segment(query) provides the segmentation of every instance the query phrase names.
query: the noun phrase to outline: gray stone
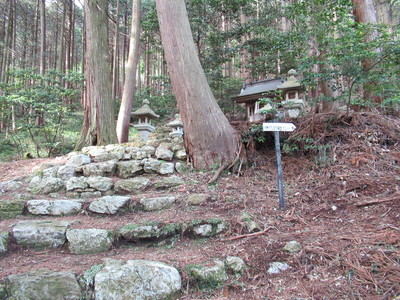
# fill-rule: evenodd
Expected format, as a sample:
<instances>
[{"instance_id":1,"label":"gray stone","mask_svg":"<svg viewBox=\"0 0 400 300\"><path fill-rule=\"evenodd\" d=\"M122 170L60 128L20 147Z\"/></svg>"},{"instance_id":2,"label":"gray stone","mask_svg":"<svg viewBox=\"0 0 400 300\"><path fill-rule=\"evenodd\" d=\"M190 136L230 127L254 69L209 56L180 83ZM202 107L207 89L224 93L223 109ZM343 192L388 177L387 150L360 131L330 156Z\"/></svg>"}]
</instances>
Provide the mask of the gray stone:
<instances>
[{"instance_id":1,"label":"gray stone","mask_svg":"<svg viewBox=\"0 0 400 300\"><path fill-rule=\"evenodd\" d=\"M26 247L30 247L39 249L50 248L56 248L62 246L66 240L65 233L70 223L66 221L52 221L20 221L14 226L12 230L12 234L17 244Z\"/></svg>"},{"instance_id":2,"label":"gray stone","mask_svg":"<svg viewBox=\"0 0 400 300\"><path fill-rule=\"evenodd\" d=\"M113 186L113 181L112 179L107 177L94 176L92 177L88 177L86 180L89 186L90 187L98 191L102 191L103 192L111 190Z\"/></svg>"},{"instance_id":3,"label":"gray stone","mask_svg":"<svg viewBox=\"0 0 400 300\"><path fill-rule=\"evenodd\" d=\"M22 183L18 181L13 180L9 180L9 181L0 182L0 190L4 190L6 192L12 191L16 191L22 188Z\"/></svg>"},{"instance_id":4,"label":"gray stone","mask_svg":"<svg viewBox=\"0 0 400 300\"><path fill-rule=\"evenodd\" d=\"M79 190L83 190L89 186L87 182L87 178L85 177L71 177L66 183L66 190L69 191Z\"/></svg>"},{"instance_id":5,"label":"gray stone","mask_svg":"<svg viewBox=\"0 0 400 300\"><path fill-rule=\"evenodd\" d=\"M22 215L24 209L25 203L25 201L17 200L1 200L0 203L0 219L8 219L15 218L20 215Z\"/></svg>"},{"instance_id":6,"label":"gray stone","mask_svg":"<svg viewBox=\"0 0 400 300\"><path fill-rule=\"evenodd\" d=\"M181 174L186 172L187 171L187 167L184 163L178 162L175 163L175 168L178 173L182 173Z\"/></svg>"},{"instance_id":7,"label":"gray stone","mask_svg":"<svg viewBox=\"0 0 400 300\"><path fill-rule=\"evenodd\" d=\"M53 163L44 163L39 165L38 165L32 168L32 174L35 176L43 176L43 171L50 168L55 166L55 165L59 166L57 164Z\"/></svg>"},{"instance_id":8,"label":"gray stone","mask_svg":"<svg viewBox=\"0 0 400 300\"><path fill-rule=\"evenodd\" d=\"M126 241L135 242L142 240L154 240L162 238L165 238L181 234L182 228L182 223L176 223L162 224L158 222L149 222L147 223L142 223L136 224L134 223L123 226L119 231L120 236Z\"/></svg>"},{"instance_id":9,"label":"gray stone","mask_svg":"<svg viewBox=\"0 0 400 300\"><path fill-rule=\"evenodd\" d=\"M84 192L80 193L80 197L83 198L97 198L102 196L102 193L99 191L94 191L92 192Z\"/></svg>"},{"instance_id":10,"label":"gray stone","mask_svg":"<svg viewBox=\"0 0 400 300\"><path fill-rule=\"evenodd\" d=\"M227 269L233 273L238 274L240 274L244 272L246 268L246 264L245 263L240 257L232 256L228 256L225 260L225 265Z\"/></svg>"},{"instance_id":11,"label":"gray stone","mask_svg":"<svg viewBox=\"0 0 400 300\"><path fill-rule=\"evenodd\" d=\"M30 191L35 194L47 194L60 191L64 188L64 182L62 179L58 178L48 177L43 177L38 184L34 184L30 183L29 188Z\"/></svg>"},{"instance_id":12,"label":"gray stone","mask_svg":"<svg viewBox=\"0 0 400 300\"><path fill-rule=\"evenodd\" d=\"M171 177L167 177L157 180L159 181L155 183L155 187L158 189L165 189L175 187L184 184L184 183L183 179L177 176L169 176Z\"/></svg>"},{"instance_id":13,"label":"gray stone","mask_svg":"<svg viewBox=\"0 0 400 300\"><path fill-rule=\"evenodd\" d=\"M91 160L89 156L84 154L78 154L70 157L66 163L66 165L70 165L81 166L91 163Z\"/></svg>"},{"instance_id":14,"label":"gray stone","mask_svg":"<svg viewBox=\"0 0 400 300\"><path fill-rule=\"evenodd\" d=\"M181 288L181 279L178 271L171 266L160 262L141 260L134 260L122 261L108 260L102 270L96 273L94 281L95 283L95 300L102 300L138 299L179 299L177 294Z\"/></svg>"},{"instance_id":15,"label":"gray stone","mask_svg":"<svg viewBox=\"0 0 400 300\"><path fill-rule=\"evenodd\" d=\"M186 160L187 156L187 154L185 150L179 150L175 152L175 157L180 160Z\"/></svg>"},{"instance_id":16,"label":"gray stone","mask_svg":"<svg viewBox=\"0 0 400 300\"><path fill-rule=\"evenodd\" d=\"M159 160L150 158L143 161L144 166L143 167L144 171L147 173L154 173L159 172L159 171L161 167L162 162Z\"/></svg>"},{"instance_id":17,"label":"gray stone","mask_svg":"<svg viewBox=\"0 0 400 300\"><path fill-rule=\"evenodd\" d=\"M211 197L207 194L190 194L186 201L186 204L191 205L199 205L203 203L207 202L207 200Z\"/></svg>"},{"instance_id":18,"label":"gray stone","mask_svg":"<svg viewBox=\"0 0 400 300\"><path fill-rule=\"evenodd\" d=\"M117 160L108 160L110 161L96 163L92 163L87 165L82 166L82 169L84 176L88 177L93 176L100 176L104 177L111 176L115 173L117 165Z\"/></svg>"},{"instance_id":19,"label":"gray stone","mask_svg":"<svg viewBox=\"0 0 400 300\"><path fill-rule=\"evenodd\" d=\"M112 247L112 243L113 239L112 234L108 230L98 229L69 229L66 233L66 237L68 241L68 246L70 251L75 254L86 254L102 252L108 251Z\"/></svg>"},{"instance_id":20,"label":"gray stone","mask_svg":"<svg viewBox=\"0 0 400 300\"><path fill-rule=\"evenodd\" d=\"M103 146L89 146L87 147L83 147L82 149L82 153L87 154L91 156L96 156L96 155L108 153L104 148Z\"/></svg>"},{"instance_id":21,"label":"gray stone","mask_svg":"<svg viewBox=\"0 0 400 300\"><path fill-rule=\"evenodd\" d=\"M241 221L246 225L246 228L249 233L259 231L261 230L261 228L258 223L253 220L253 216L250 215L246 213L242 213L241 217Z\"/></svg>"},{"instance_id":22,"label":"gray stone","mask_svg":"<svg viewBox=\"0 0 400 300\"><path fill-rule=\"evenodd\" d=\"M71 198L80 198L80 193L76 192L68 192L64 195L66 195L66 197Z\"/></svg>"},{"instance_id":23,"label":"gray stone","mask_svg":"<svg viewBox=\"0 0 400 300\"><path fill-rule=\"evenodd\" d=\"M152 184L150 180L148 178L142 177L137 177L130 179L126 179L118 181L115 183L114 188L117 193L136 193L144 190Z\"/></svg>"},{"instance_id":24,"label":"gray stone","mask_svg":"<svg viewBox=\"0 0 400 300\"><path fill-rule=\"evenodd\" d=\"M55 272L48 270L39 270L17 275L11 275L6 278L6 285L9 292L9 299L22 300L78 300L82 299L82 293L75 274L67 272Z\"/></svg>"},{"instance_id":25,"label":"gray stone","mask_svg":"<svg viewBox=\"0 0 400 300\"><path fill-rule=\"evenodd\" d=\"M225 267L223 262L217 260L214 265L210 267L198 266L194 266L188 269L189 276L193 279L198 282L200 289L210 288L214 288L218 287L224 283L228 278L226 272Z\"/></svg>"},{"instance_id":26,"label":"gray stone","mask_svg":"<svg viewBox=\"0 0 400 300\"><path fill-rule=\"evenodd\" d=\"M29 200L26 205L29 212L34 215L50 215L54 216L67 215L76 214L81 212L83 204L79 201L73 200Z\"/></svg>"},{"instance_id":27,"label":"gray stone","mask_svg":"<svg viewBox=\"0 0 400 300\"><path fill-rule=\"evenodd\" d=\"M293 254L297 253L301 251L302 247L300 243L296 241L290 241L286 243L283 249L283 250L288 252L292 254Z\"/></svg>"},{"instance_id":28,"label":"gray stone","mask_svg":"<svg viewBox=\"0 0 400 300\"><path fill-rule=\"evenodd\" d=\"M208 237L213 235L213 229L212 225L208 224L202 224L204 225L199 225L194 227L193 229L194 233L198 236L204 237Z\"/></svg>"},{"instance_id":29,"label":"gray stone","mask_svg":"<svg viewBox=\"0 0 400 300\"><path fill-rule=\"evenodd\" d=\"M155 154L155 147L154 147L150 145L147 145L143 147L142 146L141 150L147 153L148 156L151 156Z\"/></svg>"},{"instance_id":30,"label":"gray stone","mask_svg":"<svg viewBox=\"0 0 400 300\"><path fill-rule=\"evenodd\" d=\"M156 150L155 155L158 159L166 160L171 161L174 155L174 153L172 151L165 147L160 145Z\"/></svg>"},{"instance_id":31,"label":"gray stone","mask_svg":"<svg viewBox=\"0 0 400 300\"><path fill-rule=\"evenodd\" d=\"M132 177L142 172L143 170L143 166L141 165L141 161L137 160L132 160L130 161L122 161L117 163L117 176L121 178L127 178Z\"/></svg>"},{"instance_id":32,"label":"gray stone","mask_svg":"<svg viewBox=\"0 0 400 300\"><path fill-rule=\"evenodd\" d=\"M268 265L270 266L269 269L266 271L270 274L279 274L281 272L286 270L290 268L290 267L287 263L283 262L273 262Z\"/></svg>"},{"instance_id":33,"label":"gray stone","mask_svg":"<svg viewBox=\"0 0 400 300\"><path fill-rule=\"evenodd\" d=\"M174 172L174 163L170 162L162 162L159 169L157 173L158 173L162 175L166 175L175 173Z\"/></svg>"},{"instance_id":34,"label":"gray stone","mask_svg":"<svg viewBox=\"0 0 400 300\"><path fill-rule=\"evenodd\" d=\"M144 151L139 150L139 151L136 152L136 156L134 158L137 160L141 160L147 158L149 155Z\"/></svg>"},{"instance_id":35,"label":"gray stone","mask_svg":"<svg viewBox=\"0 0 400 300\"><path fill-rule=\"evenodd\" d=\"M117 161L123 158L124 152L118 153L119 152L114 153L110 153L106 152L107 153L97 154L99 155L92 156L92 161L96 163L103 162L105 162L113 160L117 160Z\"/></svg>"},{"instance_id":36,"label":"gray stone","mask_svg":"<svg viewBox=\"0 0 400 300\"><path fill-rule=\"evenodd\" d=\"M144 198L140 199L140 203L145 211L152 211L159 210L171 207L176 200L176 198L172 196L165 196L167 197L148 198Z\"/></svg>"},{"instance_id":37,"label":"gray stone","mask_svg":"<svg viewBox=\"0 0 400 300\"><path fill-rule=\"evenodd\" d=\"M46 169L42 171L42 176L45 177L57 177L57 173L59 168L61 167L59 166L53 166L51 167Z\"/></svg>"},{"instance_id":38,"label":"gray stone","mask_svg":"<svg viewBox=\"0 0 400 300\"><path fill-rule=\"evenodd\" d=\"M105 146L105 150L109 152L110 153L124 153L126 150L126 146L121 145L117 144L110 144Z\"/></svg>"},{"instance_id":39,"label":"gray stone","mask_svg":"<svg viewBox=\"0 0 400 300\"><path fill-rule=\"evenodd\" d=\"M76 172L76 170L75 172L76 166L74 165L65 165L59 167L57 173L57 177L60 178L65 181L75 176Z\"/></svg>"},{"instance_id":40,"label":"gray stone","mask_svg":"<svg viewBox=\"0 0 400 300\"><path fill-rule=\"evenodd\" d=\"M141 150L139 149L141 148L135 147L126 147L126 152L130 154L131 154L132 157L136 157L136 153Z\"/></svg>"},{"instance_id":41,"label":"gray stone","mask_svg":"<svg viewBox=\"0 0 400 300\"><path fill-rule=\"evenodd\" d=\"M0 256L5 253L7 252L8 248L9 237L9 233L7 232L0 231Z\"/></svg>"},{"instance_id":42,"label":"gray stone","mask_svg":"<svg viewBox=\"0 0 400 300\"><path fill-rule=\"evenodd\" d=\"M114 214L116 213L127 204L130 199L130 197L122 196L105 196L101 198L92 202L89 206L88 210L96 213L105 214Z\"/></svg>"}]
</instances>

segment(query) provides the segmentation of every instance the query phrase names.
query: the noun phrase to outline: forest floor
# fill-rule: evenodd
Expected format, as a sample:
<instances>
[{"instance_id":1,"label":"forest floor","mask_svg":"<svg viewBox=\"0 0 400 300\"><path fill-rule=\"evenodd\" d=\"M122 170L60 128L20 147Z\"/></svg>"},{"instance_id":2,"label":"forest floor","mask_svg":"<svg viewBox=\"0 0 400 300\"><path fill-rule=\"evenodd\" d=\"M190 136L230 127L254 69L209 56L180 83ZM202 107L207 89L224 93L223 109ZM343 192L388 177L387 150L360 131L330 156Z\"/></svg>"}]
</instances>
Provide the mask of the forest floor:
<instances>
[{"instance_id":1,"label":"forest floor","mask_svg":"<svg viewBox=\"0 0 400 300\"><path fill-rule=\"evenodd\" d=\"M40 268L55 270L71 270L79 274L106 258L123 259L147 259L163 261L179 268L185 283L185 289L181 299L393 299L400 294L400 119L371 113L355 113L349 116L317 115L304 118L296 124L298 128L292 135L300 143L310 138L322 145L330 145L308 153L283 156L286 208L278 210L275 153L272 147L249 153L254 165L234 174L223 173L215 185L206 184L213 172L190 172L185 174L186 184L172 191L179 198L191 193L208 193L211 197L207 202L195 207L188 207L183 204L155 213L133 212L114 217L100 217L89 215L68 216L59 218L76 221L73 226L79 228L97 228L112 229L130 222L155 220L167 222L210 217L221 217L230 221L230 229L221 236L208 239L196 240L182 238L167 246L153 247L135 247L128 245L116 246L111 252L81 256L70 254L67 248L44 251L40 252L15 246L10 253L0 259L0 280L9 275ZM228 256L240 256L249 267L241 277L229 280L220 288L200 291L195 284L189 283L185 269L187 265L211 263L214 258L222 259ZM0 164L0 181L28 175L33 166L48 160L35 159ZM241 218L245 211L261 226L259 233L250 234ZM287 263L291 268L278 274L268 274L269 263L277 261ZM286 242L295 240L302 244L302 250L294 255L282 250ZM0 230L9 230L15 220L0 220Z\"/></svg>"}]
</instances>

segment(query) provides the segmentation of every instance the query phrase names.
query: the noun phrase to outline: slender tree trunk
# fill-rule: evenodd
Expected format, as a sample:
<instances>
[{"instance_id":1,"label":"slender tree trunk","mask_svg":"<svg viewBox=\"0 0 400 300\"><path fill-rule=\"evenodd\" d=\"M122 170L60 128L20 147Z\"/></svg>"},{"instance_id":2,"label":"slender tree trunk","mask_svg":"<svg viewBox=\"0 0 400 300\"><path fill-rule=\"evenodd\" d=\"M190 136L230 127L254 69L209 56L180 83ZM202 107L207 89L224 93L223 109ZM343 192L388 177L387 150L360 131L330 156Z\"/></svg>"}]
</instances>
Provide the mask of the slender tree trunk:
<instances>
[{"instance_id":1,"label":"slender tree trunk","mask_svg":"<svg viewBox=\"0 0 400 300\"><path fill-rule=\"evenodd\" d=\"M240 144L235 132L217 104L209 86L199 59L193 39L184 0L157 0L156 4L163 46L175 95L184 125L185 132L184 137L187 152L195 168L210 168L215 164L227 165L235 160L238 153Z\"/></svg>"},{"instance_id":2,"label":"slender tree trunk","mask_svg":"<svg viewBox=\"0 0 400 300\"><path fill-rule=\"evenodd\" d=\"M45 4L45 0L40 0L40 28L41 32L40 47L40 65L39 69L41 75L44 75L46 66L46 23Z\"/></svg>"},{"instance_id":3,"label":"slender tree trunk","mask_svg":"<svg viewBox=\"0 0 400 300\"><path fill-rule=\"evenodd\" d=\"M117 98L119 86L119 23L120 17L119 19L120 9L120 2L121 1L117 0L117 4L115 28L114 29L115 33L114 40L113 58L112 71L112 98L115 99Z\"/></svg>"},{"instance_id":4,"label":"slender tree trunk","mask_svg":"<svg viewBox=\"0 0 400 300\"><path fill-rule=\"evenodd\" d=\"M85 94L83 98L84 116L84 122L80 138L75 149L80 149L85 146L94 145L104 145L116 143L117 141L115 126L113 101L111 95L111 71L109 62L108 43L108 31L107 0L85 0L86 39L87 48L85 58L85 73L86 85Z\"/></svg>"},{"instance_id":5,"label":"slender tree trunk","mask_svg":"<svg viewBox=\"0 0 400 300\"><path fill-rule=\"evenodd\" d=\"M130 39L129 56L127 65L126 78L125 82L122 96L122 100L119 112L117 124L117 135L119 143L124 143L128 141L129 128L131 112L132 108L136 84L136 78L137 66L139 59L139 49L140 27L140 22L141 0L132 0L132 19Z\"/></svg>"}]
</instances>

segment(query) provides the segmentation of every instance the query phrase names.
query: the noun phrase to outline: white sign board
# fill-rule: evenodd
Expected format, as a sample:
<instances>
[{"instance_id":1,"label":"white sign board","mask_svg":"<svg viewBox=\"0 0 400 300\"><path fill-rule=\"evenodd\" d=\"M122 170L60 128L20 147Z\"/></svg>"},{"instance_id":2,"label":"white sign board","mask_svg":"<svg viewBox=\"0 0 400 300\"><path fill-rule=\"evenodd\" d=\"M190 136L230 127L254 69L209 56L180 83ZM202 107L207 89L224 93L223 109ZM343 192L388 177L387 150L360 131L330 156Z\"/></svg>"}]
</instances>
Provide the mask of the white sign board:
<instances>
[{"instance_id":1,"label":"white sign board","mask_svg":"<svg viewBox=\"0 0 400 300\"><path fill-rule=\"evenodd\" d=\"M270 131L274 132L279 131L291 132L295 130L296 128L296 126L292 123L263 123L263 131Z\"/></svg>"}]
</instances>

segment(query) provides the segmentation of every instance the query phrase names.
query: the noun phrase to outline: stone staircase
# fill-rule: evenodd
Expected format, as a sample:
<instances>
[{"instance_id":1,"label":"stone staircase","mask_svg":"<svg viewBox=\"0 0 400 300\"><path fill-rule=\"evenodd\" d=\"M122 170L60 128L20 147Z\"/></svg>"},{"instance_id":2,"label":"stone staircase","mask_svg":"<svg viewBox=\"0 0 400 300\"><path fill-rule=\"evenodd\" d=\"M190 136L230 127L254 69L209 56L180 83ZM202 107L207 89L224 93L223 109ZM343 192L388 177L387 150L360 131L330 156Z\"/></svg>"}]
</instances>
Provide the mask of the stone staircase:
<instances>
[{"instance_id":1,"label":"stone staircase","mask_svg":"<svg viewBox=\"0 0 400 300\"><path fill-rule=\"evenodd\" d=\"M179 299L184 291L183 284L214 286L221 284L231 276L236 277L244 271L246 264L238 257L211 257L197 254L199 242L215 246L212 241L230 229L230 217L203 205L212 198L210 194L195 192L184 172L186 166L182 140L168 140L156 145L154 140L140 147L113 145L105 147L87 147L80 153L70 154L64 164L38 166L31 176L0 183L0 260L14 259L15 263L1 267L0 299ZM28 270L23 262L28 256Z\"/></svg>"}]
</instances>

